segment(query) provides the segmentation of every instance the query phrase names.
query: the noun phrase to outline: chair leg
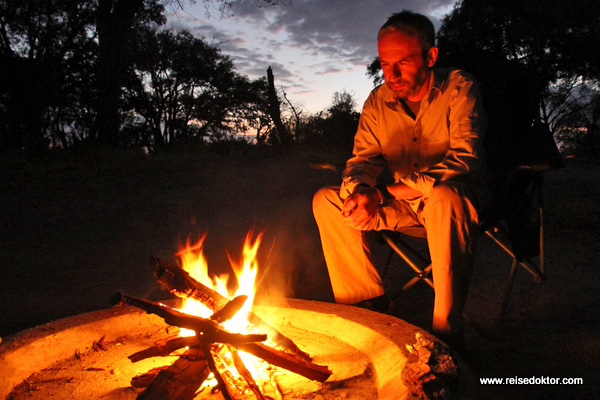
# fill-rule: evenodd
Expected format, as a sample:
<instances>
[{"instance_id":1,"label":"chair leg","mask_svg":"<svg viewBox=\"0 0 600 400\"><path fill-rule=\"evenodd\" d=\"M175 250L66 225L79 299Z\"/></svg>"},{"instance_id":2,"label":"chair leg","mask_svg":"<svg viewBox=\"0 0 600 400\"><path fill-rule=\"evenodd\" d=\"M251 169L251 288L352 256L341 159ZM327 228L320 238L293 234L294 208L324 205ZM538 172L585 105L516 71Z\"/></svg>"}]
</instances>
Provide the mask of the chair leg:
<instances>
[{"instance_id":1,"label":"chair leg","mask_svg":"<svg viewBox=\"0 0 600 400\"><path fill-rule=\"evenodd\" d=\"M430 264L420 273L418 273L402 287L401 291L406 291L416 283L421 280L422 280L428 284L431 288L434 288L433 282L431 278L429 278L432 268L431 264Z\"/></svg>"},{"instance_id":2,"label":"chair leg","mask_svg":"<svg viewBox=\"0 0 600 400\"><path fill-rule=\"evenodd\" d=\"M404 262L408 265L418 274L423 274L423 270L412 261L404 252L386 233L382 233L382 236L391 248L402 258Z\"/></svg>"},{"instance_id":3,"label":"chair leg","mask_svg":"<svg viewBox=\"0 0 600 400\"><path fill-rule=\"evenodd\" d=\"M515 256L513 252L499 239L489 230L484 233L490 238L505 252L513 259L513 263L515 262L522 266L526 270L532 275L535 281L540 282L545 279L543 272L538 268L531 263L526 260L518 261Z\"/></svg>"},{"instance_id":4,"label":"chair leg","mask_svg":"<svg viewBox=\"0 0 600 400\"><path fill-rule=\"evenodd\" d=\"M508 280L506 284L503 299L501 305L499 319L499 328L502 333L504 329L504 323L507 312L509 300L517 270L517 267L519 263L517 259L513 258L509 275Z\"/></svg>"}]
</instances>

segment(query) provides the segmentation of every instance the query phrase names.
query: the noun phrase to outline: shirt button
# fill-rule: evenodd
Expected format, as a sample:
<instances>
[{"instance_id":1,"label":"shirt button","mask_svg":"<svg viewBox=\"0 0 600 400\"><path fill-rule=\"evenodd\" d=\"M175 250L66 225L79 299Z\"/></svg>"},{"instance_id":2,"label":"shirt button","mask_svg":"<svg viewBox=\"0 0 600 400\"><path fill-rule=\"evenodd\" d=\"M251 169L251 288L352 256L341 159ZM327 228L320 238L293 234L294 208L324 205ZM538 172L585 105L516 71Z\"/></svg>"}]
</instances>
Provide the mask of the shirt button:
<instances>
[{"instance_id":1,"label":"shirt button","mask_svg":"<svg viewBox=\"0 0 600 400\"><path fill-rule=\"evenodd\" d=\"M416 168L418 168L418 163L414 163L413 166Z\"/></svg>"},{"instance_id":2,"label":"shirt button","mask_svg":"<svg viewBox=\"0 0 600 400\"><path fill-rule=\"evenodd\" d=\"M415 137L413 138L413 142L417 142L418 139Z\"/></svg>"}]
</instances>

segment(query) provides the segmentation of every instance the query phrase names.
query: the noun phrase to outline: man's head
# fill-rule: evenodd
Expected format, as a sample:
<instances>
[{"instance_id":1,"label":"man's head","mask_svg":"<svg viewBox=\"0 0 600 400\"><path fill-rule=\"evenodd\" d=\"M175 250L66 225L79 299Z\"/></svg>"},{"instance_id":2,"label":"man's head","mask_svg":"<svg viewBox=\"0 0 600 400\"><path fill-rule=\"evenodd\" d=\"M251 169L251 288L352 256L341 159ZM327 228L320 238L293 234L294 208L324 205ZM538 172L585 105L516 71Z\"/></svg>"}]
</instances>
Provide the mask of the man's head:
<instances>
[{"instance_id":1,"label":"man's head","mask_svg":"<svg viewBox=\"0 0 600 400\"><path fill-rule=\"evenodd\" d=\"M435 39L435 33L433 25L427 17L407 11L402 12L392 15L380 29L378 36L378 46L379 56L386 84L395 93L398 98L417 101L423 98L429 87L428 82L430 70L437 60L438 50L434 45Z\"/></svg>"}]
</instances>

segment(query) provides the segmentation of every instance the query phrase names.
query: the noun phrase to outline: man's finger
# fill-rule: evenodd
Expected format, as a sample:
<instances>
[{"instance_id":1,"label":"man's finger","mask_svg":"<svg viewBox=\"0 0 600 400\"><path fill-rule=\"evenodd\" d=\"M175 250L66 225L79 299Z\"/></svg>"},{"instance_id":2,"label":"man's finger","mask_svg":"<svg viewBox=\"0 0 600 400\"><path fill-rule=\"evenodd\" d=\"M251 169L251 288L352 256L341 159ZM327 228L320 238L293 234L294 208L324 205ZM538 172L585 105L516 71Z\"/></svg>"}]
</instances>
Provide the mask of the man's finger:
<instances>
[{"instance_id":1,"label":"man's finger","mask_svg":"<svg viewBox=\"0 0 600 400\"><path fill-rule=\"evenodd\" d=\"M355 199L348 197L345 201L342 207L342 215L347 216L351 215L357 208L359 203L354 200Z\"/></svg>"}]
</instances>

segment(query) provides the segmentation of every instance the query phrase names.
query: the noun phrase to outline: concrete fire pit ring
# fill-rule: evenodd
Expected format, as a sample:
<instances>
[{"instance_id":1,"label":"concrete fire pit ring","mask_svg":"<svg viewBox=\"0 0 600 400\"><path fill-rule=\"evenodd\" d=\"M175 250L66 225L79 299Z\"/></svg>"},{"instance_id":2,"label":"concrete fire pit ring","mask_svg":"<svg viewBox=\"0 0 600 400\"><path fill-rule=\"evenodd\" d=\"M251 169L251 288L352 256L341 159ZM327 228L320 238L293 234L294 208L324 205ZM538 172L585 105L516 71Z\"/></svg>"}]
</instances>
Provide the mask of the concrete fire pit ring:
<instances>
[{"instance_id":1,"label":"concrete fire pit ring","mask_svg":"<svg viewBox=\"0 0 600 400\"><path fill-rule=\"evenodd\" d=\"M256 312L285 334L293 336L295 331L302 330L333 338L353 348L370 359L372 366L378 399L397 399L411 398L409 391L403 383L402 372L411 361L405 346L415 344L417 334L439 344L437 339L419 328L395 317L345 305L293 299L285 299L285 305L257 307ZM63 359L74 356L78 351L84 350L103 337L106 342L115 341L124 336L156 331L166 326L161 318L130 307L118 307L79 315L62 319L21 332L5 339L0 345L0 363L2 371L0 375L0 399L4 399L14 388L32 374L42 370ZM472 373L457 359L459 366L460 392L466 392L471 387ZM317 357L314 362L320 363Z\"/></svg>"}]
</instances>

